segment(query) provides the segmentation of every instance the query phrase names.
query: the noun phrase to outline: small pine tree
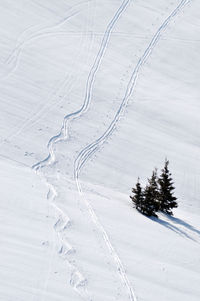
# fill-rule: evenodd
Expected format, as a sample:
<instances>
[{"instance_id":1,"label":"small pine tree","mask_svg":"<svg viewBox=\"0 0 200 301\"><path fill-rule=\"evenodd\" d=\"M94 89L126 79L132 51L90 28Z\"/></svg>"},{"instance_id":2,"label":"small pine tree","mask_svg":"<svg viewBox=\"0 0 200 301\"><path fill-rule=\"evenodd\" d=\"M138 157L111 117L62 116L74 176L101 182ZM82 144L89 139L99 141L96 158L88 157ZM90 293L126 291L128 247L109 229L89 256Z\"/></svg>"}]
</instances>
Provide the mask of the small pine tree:
<instances>
[{"instance_id":1,"label":"small pine tree","mask_svg":"<svg viewBox=\"0 0 200 301\"><path fill-rule=\"evenodd\" d=\"M136 209L139 211L141 210L141 205L143 201L144 197L143 198L143 193L141 185L139 181L140 181L139 177L138 180L134 189L133 187L132 190L133 196L130 196L131 199Z\"/></svg>"},{"instance_id":2,"label":"small pine tree","mask_svg":"<svg viewBox=\"0 0 200 301\"><path fill-rule=\"evenodd\" d=\"M158 200L158 194L157 175L157 170L155 169L152 174L152 176L149 180L148 178L148 183L144 191L144 199L142 203L141 209L141 213L148 216L153 216L157 217L156 213L158 210L159 205Z\"/></svg>"},{"instance_id":3,"label":"small pine tree","mask_svg":"<svg viewBox=\"0 0 200 301\"><path fill-rule=\"evenodd\" d=\"M151 185L152 196L154 200L155 211L158 211L160 206L159 199L159 193L158 180L157 173L157 169L156 167L152 173L151 179L147 181L149 181L149 183L150 187Z\"/></svg>"},{"instance_id":4,"label":"small pine tree","mask_svg":"<svg viewBox=\"0 0 200 301\"><path fill-rule=\"evenodd\" d=\"M171 177L171 174L168 168L169 162L166 158L165 163L165 165L160 176L158 180L159 186L159 210L170 215L174 215L173 214L171 209L178 207L178 205L176 201L178 199L174 196L173 195L173 190L175 189L173 185L174 184Z\"/></svg>"}]
</instances>

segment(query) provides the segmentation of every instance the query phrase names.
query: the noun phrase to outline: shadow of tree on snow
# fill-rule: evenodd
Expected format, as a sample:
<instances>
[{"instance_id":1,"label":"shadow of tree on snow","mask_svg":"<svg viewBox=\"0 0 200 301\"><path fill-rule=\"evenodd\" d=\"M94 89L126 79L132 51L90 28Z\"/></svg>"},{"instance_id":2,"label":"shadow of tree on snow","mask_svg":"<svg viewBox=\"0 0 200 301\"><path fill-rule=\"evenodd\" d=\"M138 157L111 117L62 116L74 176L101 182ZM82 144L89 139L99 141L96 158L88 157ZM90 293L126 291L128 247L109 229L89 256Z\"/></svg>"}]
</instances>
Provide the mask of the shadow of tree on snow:
<instances>
[{"instance_id":1,"label":"shadow of tree on snow","mask_svg":"<svg viewBox=\"0 0 200 301\"><path fill-rule=\"evenodd\" d=\"M157 218L153 217L150 219L173 231L183 237L185 237L193 241L197 242L197 240L190 235L192 233L188 233L188 230L197 234L200 236L200 231L188 223L181 219L170 216L166 214L161 214L161 216L163 216L169 220L167 221L160 218L162 217Z\"/></svg>"},{"instance_id":2,"label":"shadow of tree on snow","mask_svg":"<svg viewBox=\"0 0 200 301\"><path fill-rule=\"evenodd\" d=\"M171 216L167 216L168 219L170 220L174 223L178 225L179 225L183 226L191 231L197 233L200 237L200 230L196 229L196 228L185 221L181 219Z\"/></svg>"}]
</instances>

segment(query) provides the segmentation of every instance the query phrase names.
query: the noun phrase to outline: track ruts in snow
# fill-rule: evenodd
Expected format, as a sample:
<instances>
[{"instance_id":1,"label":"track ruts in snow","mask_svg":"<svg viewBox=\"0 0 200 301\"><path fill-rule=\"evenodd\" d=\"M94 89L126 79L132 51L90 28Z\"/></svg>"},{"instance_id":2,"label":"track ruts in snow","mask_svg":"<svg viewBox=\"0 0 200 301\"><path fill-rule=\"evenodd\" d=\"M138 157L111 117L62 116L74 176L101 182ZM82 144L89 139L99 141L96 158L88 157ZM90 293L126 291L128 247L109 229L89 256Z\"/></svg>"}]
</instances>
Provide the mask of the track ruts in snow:
<instances>
[{"instance_id":1,"label":"track ruts in snow","mask_svg":"<svg viewBox=\"0 0 200 301\"><path fill-rule=\"evenodd\" d=\"M59 133L51 138L48 143L47 147L49 152L48 156L43 160L39 162L32 167L36 172L49 165L55 163L55 153L54 146L58 141L62 141L68 138L68 125L70 121L80 117L84 113L88 110L91 100L93 84L95 79L95 76L98 70L107 47L111 34L113 28L116 23L129 4L131 0L124 0L109 23L103 36L101 44L93 65L89 73L87 80L84 100L83 104L80 109L73 113L69 114L64 117L63 124ZM77 292L84 299L91 300L87 293L86 288L83 295L81 291L85 286L86 280L80 273L76 268L72 273L70 282L73 287ZM51 184L46 180L48 186L52 195L51 200L52 207L53 205L58 212L60 210L61 216L65 217L65 213L55 204L55 199L57 194L55 189L52 184ZM72 264L68 261L69 265ZM67 215L65 219L68 219ZM131 300L136 300L132 298Z\"/></svg>"},{"instance_id":2,"label":"track ruts in snow","mask_svg":"<svg viewBox=\"0 0 200 301\"><path fill-rule=\"evenodd\" d=\"M150 43L144 52L144 53L140 58L133 72L129 81L126 89L125 94L118 110L114 118L105 132L96 140L87 146L82 150L80 152L77 157L75 161L75 167L74 174L76 179L81 168L85 162L106 140L110 136L114 130L116 125L128 103L128 101L134 89L140 69L144 64L156 45L159 40L161 36L162 31L164 31L170 22L186 4L187 4L192 0L183 0L176 8L168 17L159 28L153 37Z\"/></svg>"},{"instance_id":3,"label":"track ruts in snow","mask_svg":"<svg viewBox=\"0 0 200 301\"><path fill-rule=\"evenodd\" d=\"M1 79L5 79L9 76L17 69L20 58L20 55L27 43L28 43L41 37L45 37L48 35L57 34L61 33L59 32L61 31L55 32L52 30L59 28L80 12L80 9L74 9L82 5L90 2L92 0L87 0L89 1L83 1L75 5L68 10L66 16L56 23L55 24L38 28L38 25L29 27L22 32L17 40L16 46L15 47L5 61L6 66L7 65L11 65L11 69L6 76ZM64 32L61 32L62 33L64 34Z\"/></svg>"},{"instance_id":4,"label":"track ruts in snow","mask_svg":"<svg viewBox=\"0 0 200 301\"><path fill-rule=\"evenodd\" d=\"M64 35L68 33L65 31L55 31L53 30L59 28L63 25L68 22L71 18L76 16L81 10L75 10L75 7L91 2L91 0L87 0L75 5L67 11L67 15L55 24L50 26L40 28L34 26L27 29L23 31L18 39L15 47L12 51L4 63L8 65L12 63L12 68L6 76L6 77L0 79L3 80L7 78L15 72L20 61L20 57L24 48L28 43L33 41L39 38L43 38L49 35L54 35L56 36L60 34ZM66 97L66 92L60 100L52 103L50 106L48 101L44 106L36 112L22 124L18 130L10 134L8 138L9 140L16 136L20 134L22 130L38 121L41 115L44 116L44 113L51 109L55 106L59 104ZM59 92L64 88L68 88L67 92L69 96L69 87L71 90L72 85L69 80L69 75L66 75L64 79L56 86L53 92L52 91L48 97L47 95L47 100L49 100L52 95L56 95ZM82 44L83 37L83 33L82 33L78 49L81 49L75 57L74 60L75 61L83 49ZM3 141L0 145L4 143ZM70 86L71 85L71 89Z\"/></svg>"},{"instance_id":5,"label":"track ruts in snow","mask_svg":"<svg viewBox=\"0 0 200 301\"><path fill-rule=\"evenodd\" d=\"M69 114L64 117L63 124L59 133L51 138L48 143L47 147L49 151L49 153L48 157L34 165L33 168L36 169L43 167L43 164L47 164L48 162L48 165L55 161L55 153L53 149L53 147L57 142L67 138L68 123L72 120L73 120L80 117L84 113L87 111L91 101L92 91L93 85L95 78L95 76L99 67L106 49L108 43L110 38L112 29L119 18L128 5L130 1L131 0L127 0L122 3L120 7L117 11L113 18L110 22L105 32L101 43L100 48L95 59L95 61L90 71L87 79L85 95L83 104L80 109L75 112Z\"/></svg>"},{"instance_id":6,"label":"track ruts in snow","mask_svg":"<svg viewBox=\"0 0 200 301\"><path fill-rule=\"evenodd\" d=\"M70 76L66 74L65 78L57 85L53 91L54 92L51 91L50 95L47 96L47 100L46 104L23 123L19 129L12 134L9 135L9 140L17 136L27 127L32 126L39 120L42 115L43 118L45 113L46 114L48 110L52 109L55 106L62 102L64 98L68 95L73 87L73 85L70 81ZM78 14L78 12L75 12L70 14L55 25L49 26L35 32L34 32L33 36L27 38L27 39L20 43L18 42L16 46L17 50L19 47L20 51L18 49L16 61L17 59L19 61L18 55L19 57L20 53L23 49L21 49L22 45L24 47L27 42L43 37L43 38L47 36L46 30L54 29L55 27L59 27L61 26L66 22L70 20L70 19ZM80 55L81 57L82 50L85 46L85 42L83 42L83 33L82 33L79 46L77 54L73 60L74 63ZM52 95L54 96L62 91L62 89L67 90L59 101L55 101L51 104L49 106L49 101L52 97ZM51 31L53 32L48 32L48 36L49 35L68 34L64 31L57 31L55 32ZM15 50L14 49L11 55L9 56L13 56ZM86 1L88 2L82 2L85 3L90 3L90 1ZM43 33L41 35L41 32L45 32ZM74 7L72 7L71 11Z\"/></svg>"},{"instance_id":7,"label":"track ruts in snow","mask_svg":"<svg viewBox=\"0 0 200 301\"><path fill-rule=\"evenodd\" d=\"M113 132L123 112L127 105L129 99L134 89L138 75L139 71L150 55L160 38L162 32L166 29L170 22L180 11L183 7L192 0L182 0L180 3L165 20L156 32L148 46L139 60L134 70L129 81L123 98L120 106L114 118L105 132L96 140L81 150L77 157L75 161L74 168L74 176L76 180L78 189L80 194L83 195L83 198L92 218L92 219L101 233L110 252L117 265L119 274L128 290L129 295L129 299L132 301L136 300L136 297L127 277L125 270L121 261L119 257L114 249L104 228L100 222L97 216L89 202L84 196L81 187L79 180L79 175L80 171L84 164L99 148Z\"/></svg>"}]
</instances>

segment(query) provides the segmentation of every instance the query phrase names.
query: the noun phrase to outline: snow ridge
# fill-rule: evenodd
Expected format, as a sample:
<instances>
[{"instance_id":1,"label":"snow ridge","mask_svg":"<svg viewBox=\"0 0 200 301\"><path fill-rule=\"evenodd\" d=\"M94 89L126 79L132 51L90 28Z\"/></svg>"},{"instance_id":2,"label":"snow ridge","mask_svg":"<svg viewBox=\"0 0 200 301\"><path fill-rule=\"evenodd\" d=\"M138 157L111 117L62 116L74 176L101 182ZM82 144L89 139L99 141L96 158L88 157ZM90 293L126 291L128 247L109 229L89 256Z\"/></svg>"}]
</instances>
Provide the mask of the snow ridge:
<instances>
[{"instance_id":1,"label":"snow ridge","mask_svg":"<svg viewBox=\"0 0 200 301\"><path fill-rule=\"evenodd\" d=\"M43 168L55 163L55 153L54 146L58 141L62 141L68 138L68 126L70 121L75 119L79 117L88 110L91 100L93 84L95 79L95 76L98 70L107 47L111 34L113 27L127 7L131 0L124 0L120 6L112 19L108 25L104 34L100 47L93 65L89 73L87 80L85 95L83 104L81 108L75 112L69 114L64 117L63 124L59 133L51 138L48 143L47 147L49 152L48 156L43 160L39 162L32 166L32 169L38 172ZM64 241L61 232L70 224L70 220L66 214L55 204L55 200L57 193L55 187L46 180L46 182L49 188L49 195L51 195L51 203L54 208L60 213L60 217L53 228L57 231L59 225L64 221L64 226L58 232L58 236L62 243L62 246L59 253L62 255L66 255L70 253L76 251L69 244L69 243ZM87 281L83 275L78 271L78 269L67 260L69 265L73 270L71 274L71 278L70 283L72 286L83 299L87 300L91 300L87 292L86 285ZM132 298L131 301L137 300ZM112 244L109 242L110 246Z\"/></svg>"}]
</instances>

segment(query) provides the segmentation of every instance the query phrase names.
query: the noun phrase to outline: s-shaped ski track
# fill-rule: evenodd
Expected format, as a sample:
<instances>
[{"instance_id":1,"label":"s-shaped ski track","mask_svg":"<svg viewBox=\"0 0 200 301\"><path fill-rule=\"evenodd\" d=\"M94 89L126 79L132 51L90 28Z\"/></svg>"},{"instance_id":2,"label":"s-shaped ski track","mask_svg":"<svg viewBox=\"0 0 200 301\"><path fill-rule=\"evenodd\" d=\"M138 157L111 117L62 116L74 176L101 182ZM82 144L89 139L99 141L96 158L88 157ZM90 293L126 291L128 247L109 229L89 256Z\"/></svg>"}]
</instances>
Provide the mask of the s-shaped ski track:
<instances>
[{"instance_id":1,"label":"s-shaped ski track","mask_svg":"<svg viewBox=\"0 0 200 301\"><path fill-rule=\"evenodd\" d=\"M83 198L86 206L89 212L94 223L101 233L108 248L117 266L117 269L128 291L129 296L129 300L136 301L136 297L127 277L126 272L120 259L117 253L114 249L106 232L103 226L99 220L95 212L89 202L85 197L82 191L81 185L79 179L79 174L82 168L85 163L100 147L110 136L116 127L117 123L122 115L122 114L128 103L128 101L134 89L138 76L139 71L149 57L160 38L162 33L167 27L171 21L181 10L187 4L192 0L182 0L179 4L165 20L156 32L148 46L139 60L137 64L132 73L131 77L129 81L123 98L119 108L114 118L105 132L96 140L81 150L76 159L74 165L74 177L76 181L78 190L80 194Z\"/></svg>"},{"instance_id":2,"label":"s-shaped ski track","mask_svg":"<svg viewBox=\"0 0 200 301\"><path fill-rule=\"evenodd\" d=\"M62 141L67 139L68 135L68 128L70 121L78 118L88 110L91 100L92 96L92 92L95 76L98 70L105 52L114 26L118 20L129 4L131 0L124 0L109 23L103 36L101 44L93 65L89 73L87 80L84 100L83 104L80 109L73 113L69 114L64 117L63 124L59 133L51 138L48 143L47 147L49 152L48 156L43 160L33 165L32 169L37 172L42 170L41 169L51 164L54 164L56 158L55 153L54 146L57 142ZM55 204L55 200L54 196L56 196L56 192L54 187L52 187L52 184L48 183L47 178L46 180L47 184L53 195L52 202L52 206L57 207ZM78 285L72 281L72 285L77 292L80 293L78 289ZM131 301L136 301L136 299L131 299ZM56 208L60 211L60 208Z\"/></svg>"}]
</instances>

